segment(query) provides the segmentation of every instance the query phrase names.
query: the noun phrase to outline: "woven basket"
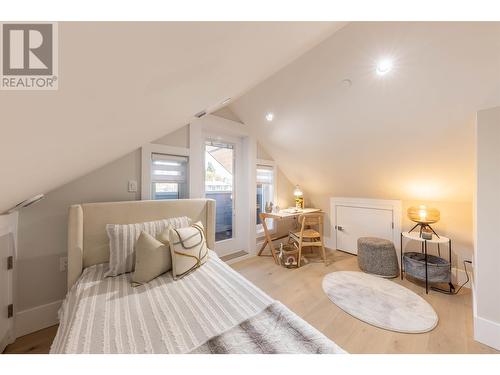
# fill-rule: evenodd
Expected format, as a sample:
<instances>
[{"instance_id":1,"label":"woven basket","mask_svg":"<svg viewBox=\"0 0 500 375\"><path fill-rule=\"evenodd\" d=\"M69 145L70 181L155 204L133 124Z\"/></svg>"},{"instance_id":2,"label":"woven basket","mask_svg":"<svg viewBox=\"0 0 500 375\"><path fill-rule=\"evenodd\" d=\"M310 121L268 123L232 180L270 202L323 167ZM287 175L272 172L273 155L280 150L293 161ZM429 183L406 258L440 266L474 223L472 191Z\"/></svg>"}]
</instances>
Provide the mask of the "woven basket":
<instances>
[{"instance_id":1,"label":"woven basket","mask_svg":"<svg viewBox=\"0 0 500 375\"><path fill-rule=\"evenodd\" d=\"M440 257L427 254L427 264L428 282L435 283L447 283L451 281L450 262ZM425 281L425 254L416 252L406 252L403 256L404 267L405 273L419 280Z\"/></svg>"},{"instance_id":2,"label":"woven basket","mask_svg":"<svg viewBox=\"0 0 500 375\"><path fill-rule=\"evenodd\" d=\"M287 268L296 268L297 266L298 248L292 244L284 244L282 249L280 249L279 257L280 263L283 266ZM289 260L293 259L293 261Z\"/></svg>"}]
</instances>

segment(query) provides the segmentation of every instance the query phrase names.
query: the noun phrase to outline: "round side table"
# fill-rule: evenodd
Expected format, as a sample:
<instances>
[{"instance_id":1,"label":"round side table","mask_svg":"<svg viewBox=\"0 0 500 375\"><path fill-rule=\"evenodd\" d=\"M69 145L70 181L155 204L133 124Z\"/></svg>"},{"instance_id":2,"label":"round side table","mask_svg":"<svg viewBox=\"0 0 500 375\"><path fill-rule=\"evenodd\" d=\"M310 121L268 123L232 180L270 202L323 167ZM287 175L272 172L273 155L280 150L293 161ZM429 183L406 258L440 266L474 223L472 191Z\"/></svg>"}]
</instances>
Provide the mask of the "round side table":
<instances>
[{"instance_id":1,"label":"round side table","mask_svg":"<svg viewBox=\"0 0 500 375\"><path fill-rule=\"evenodd\" d=\"M428 294L429 290L428 269L428 244L437 244L438 246L441 244L448 244L449 276L449 290L433 287L429 289L448 294L452 294L455 288L451 281L452 261L451 257L452 253L452 243L451 239L443 236L437 236L433 233L432 239L426 240L428 239L421 238L418 232L402 232L401 235L400 251L401 261L400 268L401 266L401 279L403 279L405 271L404 266L403 255L403 239L417 241L421 243L421 251L424 255L425 263L425 283L426 293Z\"/></svg>"}]
</instances>

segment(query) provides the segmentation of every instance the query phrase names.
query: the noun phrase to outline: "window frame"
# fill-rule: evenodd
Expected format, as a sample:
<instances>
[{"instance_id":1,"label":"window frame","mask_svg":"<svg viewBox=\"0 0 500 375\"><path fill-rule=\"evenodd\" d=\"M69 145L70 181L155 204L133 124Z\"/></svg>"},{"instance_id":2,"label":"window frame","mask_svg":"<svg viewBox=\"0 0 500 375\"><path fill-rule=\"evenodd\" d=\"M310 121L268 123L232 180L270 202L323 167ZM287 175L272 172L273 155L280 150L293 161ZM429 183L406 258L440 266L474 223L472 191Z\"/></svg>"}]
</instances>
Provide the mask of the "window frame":
<instances>
[{"instance_id":1,"label":"window frame","mask_svg":"<svg viewBox=\"0 0 500 375\"><path fill-rule=\"evenodd\" d=\"M187 173L187 183L188 199L190 196L190 162L191 164L190 155L190 150L187 148L151 143L144 145L141 149L141 200L152 200L152 185L151 166L152 154L163 154L188 158L188 165L186 169Z\"/></svg>"},{"instance_id":2,"label":"window frame","mask_svg":"<svg viewBox=\"0 0 500 375\"><path fill-rule=\"evenodd\" d=\"M276 162L272 160L262 159L256 159L255 171L259 166L271 167L273 171L273 203L276 204L278 196L277 193L277 167ZM264 237L264 230L262 224L256 224L256 238L260 238ZM275 234L277 230L277 224L275 220L271 218L272 226L270 229L268 225L268 230L270 234ZM257 189L257 181L255 181L255 189Z\"/></svg>"}]
</instances>

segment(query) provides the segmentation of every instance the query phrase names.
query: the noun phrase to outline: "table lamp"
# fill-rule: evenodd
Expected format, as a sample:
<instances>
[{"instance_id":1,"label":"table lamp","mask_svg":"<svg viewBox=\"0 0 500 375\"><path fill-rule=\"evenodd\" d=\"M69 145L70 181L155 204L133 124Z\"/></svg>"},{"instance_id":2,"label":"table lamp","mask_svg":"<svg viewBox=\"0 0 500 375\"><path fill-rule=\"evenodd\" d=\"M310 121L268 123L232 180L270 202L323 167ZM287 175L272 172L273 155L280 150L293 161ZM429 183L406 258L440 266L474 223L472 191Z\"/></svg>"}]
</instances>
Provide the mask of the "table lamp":
<instances>
[{"instance_id":1,"label":"table lamp","mask_svg":"<svg viewBox=\"0 0 500 375\"><path fill-rule=\"evenodd\" d=\"M300 188L299 185L296 185L293 193L295 197L295 203L296 209L302 209L304 208L304 204L303 193Z\"/></svg>"},{"instance_id":2,"label":"table lamp","mask_svg":"<svg viewBox=\"0 0 500 375\"><path fill-rule=\"evenodd\" d=\"M439 210L435 208L431 208L424 205L418 206L413 206L407 209L408 218L413 221L417 223L408 233L412 232L415 228L420 227L420 237L422 237L422 232L427 229L428 229L433 233L439 238L439 236L433 229L430 225L439 221L440 219L440 214Z\"/></svg>"}]
</instances>

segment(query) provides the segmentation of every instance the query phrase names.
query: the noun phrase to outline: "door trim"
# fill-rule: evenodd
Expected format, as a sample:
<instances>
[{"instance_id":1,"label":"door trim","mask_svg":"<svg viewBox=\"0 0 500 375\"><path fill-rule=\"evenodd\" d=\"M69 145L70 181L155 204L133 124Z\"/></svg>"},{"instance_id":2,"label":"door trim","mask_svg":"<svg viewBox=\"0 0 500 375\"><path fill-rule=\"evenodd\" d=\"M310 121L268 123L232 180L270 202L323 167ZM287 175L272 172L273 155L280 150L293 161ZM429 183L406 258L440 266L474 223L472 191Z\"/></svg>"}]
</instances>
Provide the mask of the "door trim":
<instances>
[{"instance_id":1,"label":"door trim","mask_svg":"<svg viewBox=\"0 0 500 375\"><path fill-rule=\"evenodd\" d=\"M332 242L337 249L337 237L335 228L337 224L336 211L337 206L344 206L360 208L392 210L393 214L393 221L394 225L393 232L393 241L398 254L400 249L400 241L399 241L401 230L402 208L402 204L401 200L389 200L379 199L361 198L339 197L332 197L330 200L330 211L331 225L330 230Z\"/></svg>"},{"instance_id":2,"label":"door trim","mask_svg":"<svg viewBox=\"0 0 500 375\"><path fill-rule=\"evenodd\" d=\"M193 120L189 125L190 169L190 198L199 198L204 197L205 190L203 154L204 156L204 132L223 134L227 137L235 137L241 140L241 152L242 156L240 193L244 199L242 199L242 205L237 208L237 213L241 219L241 225L238 226L241 236L241 249L236 249L233 251L243 250L253 254L256 254L256 238L255 234L256 212L256 196L255 191L256 175L256 152L257 146L255 136L249 133L248 126L241 123L229 120L213 115L209 114L201 118Z\"/></svg>"},{"instance_id":3,"label":"door trim","mask_svg":"<svg viewBox=\"0 0 500 375\"><path fill-rule=\"evenodd\" d=\"M243 218L239 211L244 212L241 207L244 202L244 193L241 188L244 186L243 181L244 175L243 160L243 141L242 137L236 137L232 135L206 130L202 131L203 139L203 150L202 155L203 175L203 185L204 197L206 197L205 184L205 159L206 145L207 141L216 139L223 143L231 144L233 147L233 188L232 192L233 196L232 205L232 237L224 240L216 241L214 251L220 256L224 256L239 251L244 250L246 241L246 236L242 228L244 227Z\"/></svg>"}]
</instances>

